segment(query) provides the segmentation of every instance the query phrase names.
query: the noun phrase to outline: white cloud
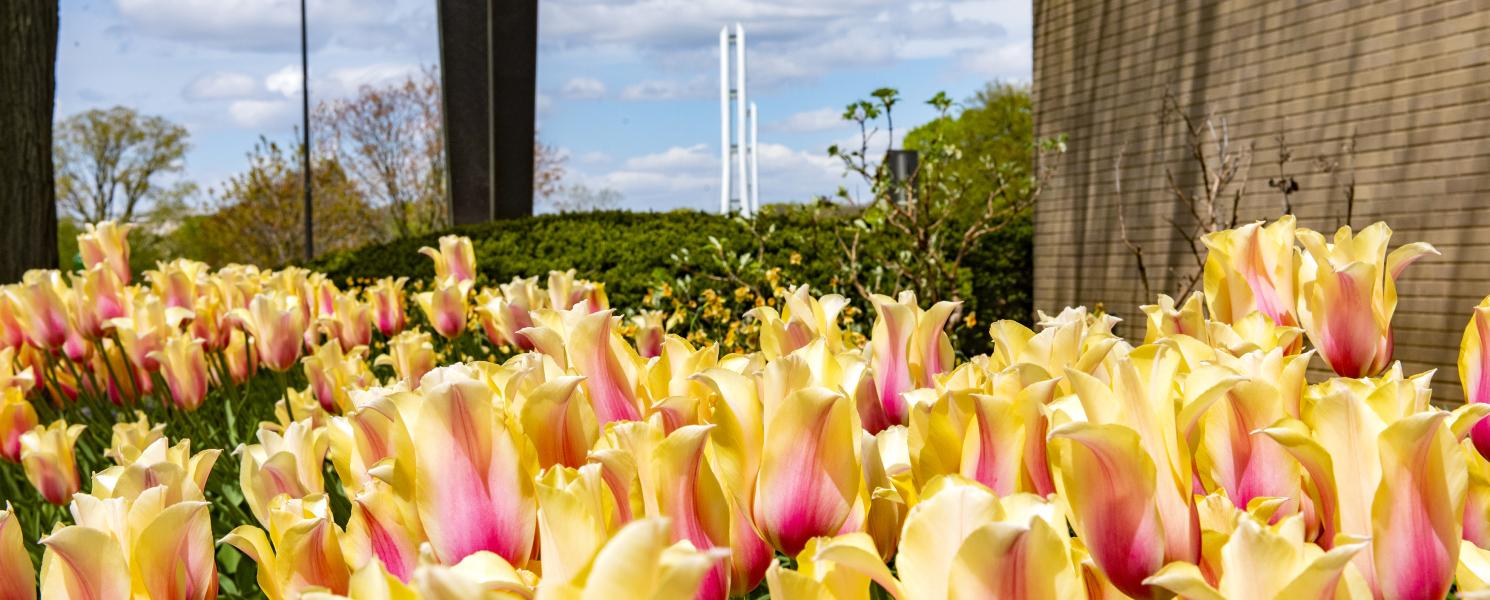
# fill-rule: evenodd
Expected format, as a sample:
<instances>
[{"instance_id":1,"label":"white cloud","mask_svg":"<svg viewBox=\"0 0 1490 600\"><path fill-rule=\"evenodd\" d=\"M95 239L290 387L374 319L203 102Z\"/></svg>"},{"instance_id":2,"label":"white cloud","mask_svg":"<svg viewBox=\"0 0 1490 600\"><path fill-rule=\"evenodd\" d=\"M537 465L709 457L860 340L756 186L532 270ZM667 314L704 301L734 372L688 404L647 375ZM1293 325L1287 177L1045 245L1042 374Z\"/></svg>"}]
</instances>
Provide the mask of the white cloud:
<instances>
[{"instance_id":1,"label":"white cloud","mask_svg":"<svg viewBox=\"0 0 1490 600\"><path fill-rule=\"evenodd\" d=\"M371 86L375 87L401 83L419 72L418 65L403 63L380 63L332 70L325 78L313 78L311 92L312 96L346 96L355 94L362 86Z\"/></svg>"},{"instance_id":2,"label":"white cloud","mask_svg":"<svg viewBox=\"0 0 1490 600\"><path fill-rule=\"evenodd\" d=\"M215 72L201 75L188 84L183 91L183 95L186 99L195 101L233 99L249 97L259 93L258 83L251 75L235 72Z\"/></svg>"},{"instance_id":3,"label":"white cloud","mask_svg":"<svg viewBox=\"0 0 1490 600\"><path fill-rule=\"evenodd\" d=\"M606 85L598 79L587 77L577 77L569 80L562 86L560 93L565 97L570 99L585 100L599 99L605 97L608 90Z\"/></svg>"},{"instance_id":4,"label":"white cloud","mask_svg":"<svg viewBox=\"0 0 1490 600\"><path fill-rule=\"evenodd\" d=\"M118 13L139 32L157 38L220 49L257 52L299 52L299 0L114 0ZM376 48L405 43L410 34L434 33L431 24L409 17L429 9L417 0L315 0L307 6L308 38L313 49L332 43L354 48Z\"/></svg>"},{"instance_id":5,"label":"white cloud","mask_svg":"<svg viewBox=\"0 0 1490 600\"><path fill-rule=\"evenodd\" d=\"M299 66L287 65L265 77L264 84L265 89L288 98L297 97L301 93L302 83L302 74Z\"/></svg>"},{"instance_id":6,"label":"white cloud","mask_svg":"<svg viewBox=\"0 0 1490 600\"><path fill-rule=\"evenodd\" d=\"M804 3L797 0L603 0L546 0L540 4L540 41L550 53L571 54L603 61L618 56L635 57L677 72L698 72L718 64L718 32L723 25L741 22L746 30L748 64L754 86L771 86L814 79L837 69L882 67L900 60L956 57L997 44L1029 44L1031 9L1028 0L819 0Z\"/></svg>"},{"instance_id":7,"label":"white cloud","mask_svg":"<svg viewBox=\"0 0 1490 600\"><path fill-rule=\"evenodd\" d=\"M685 147L672 147L662 152L633 157L625 161L624 165L627 169L657 171L675 171L700 168L711 165L717 168L718 162L717 149L701 143Z\"/></svg>"},{"instance_id":8,"label":"white cloud","mask_svg":"<svg viewBox=\"0 0 1490 600\"><path fill-rule=\"evenodd\" d=\"M576 181L593 188L610 188L622 192L627 207L645 209L664 209L687 207L709 210L717 208L719 179L719 156L717 146L701 143L687 146L675 146L659 152L628 158L617 169L591 176L580 170L570 171ZM758 150L762 203L807 201L819 194L831 194L842 182L842 170L838 162L819 151L795 149L781 144L762 143Z\"/></svg>"},{"instance_id":9,"label":"white cloud","mask_svg":"<svg viewBox=\"0 0 1490 600\"><path fill-rule=\"evenodd\" d=\"M986 46L972 50L963 54L958 63L962 68L991 79L1006 79L1022 81L1029 81L1032 75L1032 47L1026 43L1008 44Z\"/></svg>"},{"instance_id":10,"label":"white cloud","mask_svg":"<svg viewBox=\"0 0 1490 600\"><path fill-rule=\"evenodd\" d=\"M381 86L397 84L418 73L419 67L411 64L391 63L379 63L367 65L334 69L322 77L313 74L309 89L313 100L353 96L364 86ZM265 89L286 98L298 98L302 91L300 65L287 65L265 76L263 84Z\"/></svg>"},{"instance_id":11,"label":"white cloud","mask_svg":"<svg viewBox=\"0 0 1490 600\"><path fill-rule=\"evenodd\" d=\"M234 123L242 127L252 129L271 129L275 130L286 129L294 124L296 113L293 109L294 105L286 100L236 100L229 105L229 114Z\"/></svg>"},{"instance_id":12,"label":"white cloud","mask_svg":"<svg viewBox=\"0 0 1490 600\"><path fill-rule=\"evenodd\" d=\"M687 81L671 80L647 80L629 85L622 89L620 96L621 100L636 101L660 101L707 97L712 94L717 94L716 82L712 84L701 77Z\"/></svg>"},{"instance_id":13,"label":"white cloud","mask_svg":"<svg viewBox=\"0 0 1490 600\"><path fill-rule=\"evenodd\" d=\"M845 127L846 123L843 119L843 109L824 108L795 113L783 120L766 124L763 128L769 131L776 131L798 133L827 131Z\"/></svg>"}]
</instances>

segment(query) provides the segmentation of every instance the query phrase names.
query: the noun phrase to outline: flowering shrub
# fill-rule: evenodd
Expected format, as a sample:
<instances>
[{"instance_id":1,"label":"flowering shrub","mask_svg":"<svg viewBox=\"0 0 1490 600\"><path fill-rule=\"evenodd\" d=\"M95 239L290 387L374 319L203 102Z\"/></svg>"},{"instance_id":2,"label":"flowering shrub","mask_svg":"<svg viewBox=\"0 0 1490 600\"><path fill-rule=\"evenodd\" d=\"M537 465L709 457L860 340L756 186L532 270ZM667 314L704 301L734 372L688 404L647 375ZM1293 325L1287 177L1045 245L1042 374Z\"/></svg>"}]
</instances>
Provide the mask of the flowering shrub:
<instances>
[{"instance_id":1,"label":"flowering shrub","mask_svg":"<svg viewBox=\"0 0 1490 600\"><path fill-rule=\"evenodd\" d=\"M1073 307L1041 318L1034 330L1009 320L992 324L993 353L957 361L946 327L956 303L919 304L913 294L874 297L864 340L845 333L846 298L792 288L749 315L756 347L740 351L666 332L667 315L646 312L630 323L612 314L604 285L561 272L478 290L470 241L450 236L428 250L436 276L424 290L395 278L343 292L317 272L168 263L131 285L123 229L104 224L84 235L99 248L81 274L35 272L0 292L0 492L0 598L199 598L260 593L270 598L721 598L725 597L938 599L951 597L1432 598L1490 590L1490 463L1484 456L1490 300L1473 310L1458 367L1471 401L1450 411L1431 405L1430 373L1407 376L1390 357L1395 278L1432 247L1413 243L1389 253L1385 224L1324 238L1285 219L1211 234L1204 293L1147 306L1145 340L1136 345L1111 333L1118 318ZM1310 383L1305 373L1316 352L1338 376Z\"/></svg>"}]
</instances>

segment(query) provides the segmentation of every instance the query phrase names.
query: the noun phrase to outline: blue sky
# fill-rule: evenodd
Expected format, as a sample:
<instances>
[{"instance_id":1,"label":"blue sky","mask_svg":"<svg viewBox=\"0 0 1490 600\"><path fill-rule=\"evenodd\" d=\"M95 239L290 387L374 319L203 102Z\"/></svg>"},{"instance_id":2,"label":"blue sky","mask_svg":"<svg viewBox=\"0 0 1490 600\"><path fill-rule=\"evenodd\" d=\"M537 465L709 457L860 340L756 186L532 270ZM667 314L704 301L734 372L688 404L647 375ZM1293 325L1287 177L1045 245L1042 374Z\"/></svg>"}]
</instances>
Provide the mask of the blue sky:
<instances>
[{"instance_id":1,"label":"blue sky","mask_svg":"<svg viewBox=\"0 0 1490 600\"><path fill-rule=\"evenodd\" d=\"M540 0L539 137L567 155L568 182L618 190L629 209L718 208L718 28L738 21L746 27L751 99L759 105L761 201L802 201L849 183L825 152L827 145L855 138L856 132L837 119L844 105L880 86L898 87L907 101L897 115L897 133L931 115L921 102L939 90L964 99L990 79L1028 80L1031 69L1029 0ZM124 105L186 125L192 140L185 176L209 189L245 167L245 155L260 135L285 141L300 118L298 0L61 0L57 117L96 107ZM434 0L310 0L311 101L351 95L361 85L397 81L438 59Z\"/></svg>"}]
</instances>

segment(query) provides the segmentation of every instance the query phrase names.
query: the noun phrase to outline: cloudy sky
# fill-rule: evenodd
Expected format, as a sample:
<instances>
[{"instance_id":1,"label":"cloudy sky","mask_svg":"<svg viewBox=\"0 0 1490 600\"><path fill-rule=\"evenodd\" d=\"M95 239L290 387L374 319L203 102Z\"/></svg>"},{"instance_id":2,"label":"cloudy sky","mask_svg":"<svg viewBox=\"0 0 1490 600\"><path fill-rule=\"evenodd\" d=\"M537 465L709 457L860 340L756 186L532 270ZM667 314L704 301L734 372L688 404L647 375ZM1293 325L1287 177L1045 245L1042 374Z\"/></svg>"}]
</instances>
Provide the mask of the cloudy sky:
<instances>
[{"instance_id":1,"label":"cloudy sky","mask_svg":"<svg viewBox=\"0 0 1490 600\"><path fill-rule=\"evenodd\" d=\"M737 21L746 27L751 98L759 108L761 202L802 201L850 183L824 151L829 144L858 138L839 118L844 105L883 85L899 88L908 101L896 120L904 125L923 121L931 114L920 102L940 90L963 99L991 79L1028 80L1031 66L1030 0L540 0L539 137L567 155L568 182L620 191L625 207L637 209L718 208L718 30ZM298 0L62 0L57 103L58 118L91 108L125 104L188 126L193 146L187 160L188 177L210 188L246 166L245 154L260 135L288 141L300 107ZM361 85L396 81L439 59L434 0L309 0L312 102L352 94Z\"/></svg>"}]
</instances>

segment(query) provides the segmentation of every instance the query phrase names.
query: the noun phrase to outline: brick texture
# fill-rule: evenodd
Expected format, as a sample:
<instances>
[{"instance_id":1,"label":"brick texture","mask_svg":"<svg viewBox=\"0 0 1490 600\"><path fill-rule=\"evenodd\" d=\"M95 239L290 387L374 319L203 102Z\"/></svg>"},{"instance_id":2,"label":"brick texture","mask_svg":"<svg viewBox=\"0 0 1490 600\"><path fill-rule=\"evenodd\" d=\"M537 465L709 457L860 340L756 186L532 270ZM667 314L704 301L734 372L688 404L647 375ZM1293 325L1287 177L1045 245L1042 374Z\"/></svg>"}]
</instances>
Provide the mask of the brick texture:
<instances>
[{"instance_id":1,"label":"brick texture","mask_svg":"<svg viewBox=\"0 0 1490 600\"><path fill-rule=\"evenodd\" d=\"M1120 180L1129 239L1143 248L1154 292L1178 293L1183 277L1196 271L1195 259L1177 230L1194 226L1190 211L1169 193L1168 172L1187 189L1201 185L1179 120L1162 118L1164 97L1169 93L1187 115L1225 125L1233 149L1250 149L1251 161L1239 205L1241 222L1281 215L1284 198L1266 183L1279 175L1280 135L1293 154L1281 171L1300 185L1291 200L1300 225L1329 233L1345 223L1357 229L1383 219L1394 229L1393 245L1423 239L1444 252L1413 265L1399 283L1400 300L1394 323L1397 353L1409 373L1436 368L1434 400L1452 404L1463 400L1455 365L1460 337L1472 307L1490 292L1490 49L1490 14L1483 1L1247 0L1035 0L1033 95L1036 131L1041 137L1066 134L1069 146L1036 209L1035 303L1046 312L1075 304L1097 305L1127 320L1124 334L1141 338L1143 318L1137 307L1146 303L1135 260L1119 235L1116 181ZM1355 200L1347 223L1346 189L1352 180Z\"/></svg>"}]
</instances>

